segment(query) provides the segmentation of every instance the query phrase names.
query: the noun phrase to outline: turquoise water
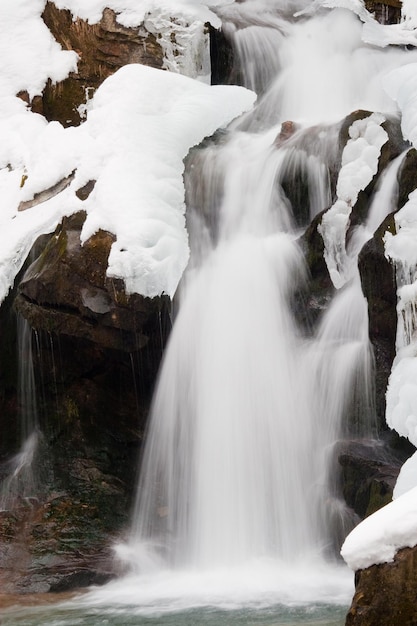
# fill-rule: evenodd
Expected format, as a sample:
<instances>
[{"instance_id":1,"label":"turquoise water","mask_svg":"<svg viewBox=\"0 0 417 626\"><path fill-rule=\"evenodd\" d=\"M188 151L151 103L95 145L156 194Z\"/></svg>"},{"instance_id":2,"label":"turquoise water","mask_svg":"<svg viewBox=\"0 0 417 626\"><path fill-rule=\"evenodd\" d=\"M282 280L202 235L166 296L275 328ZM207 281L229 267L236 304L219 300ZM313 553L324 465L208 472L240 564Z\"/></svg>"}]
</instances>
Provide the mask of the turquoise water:
<instances>
[{"instance_id":1,"label":"turquoise water","mask_svg":"<svg viewBox=\"0 0 417 626\"><path fill-rule=\"evenodd\" d=\"M313 626L343 626L347 610L346 606L314 605L293 607L277 606L265 608L244 608L237 610L228 610L212 608L198 608L176 613L141 614L141 608L132 606L119 608L112 607L88 608L77 606L76 602L43 607L8 608L0 619L1 626L143 626L192 626L196 625L207 626L298 626L302 624Z\"/></svg>"}]
</instances>

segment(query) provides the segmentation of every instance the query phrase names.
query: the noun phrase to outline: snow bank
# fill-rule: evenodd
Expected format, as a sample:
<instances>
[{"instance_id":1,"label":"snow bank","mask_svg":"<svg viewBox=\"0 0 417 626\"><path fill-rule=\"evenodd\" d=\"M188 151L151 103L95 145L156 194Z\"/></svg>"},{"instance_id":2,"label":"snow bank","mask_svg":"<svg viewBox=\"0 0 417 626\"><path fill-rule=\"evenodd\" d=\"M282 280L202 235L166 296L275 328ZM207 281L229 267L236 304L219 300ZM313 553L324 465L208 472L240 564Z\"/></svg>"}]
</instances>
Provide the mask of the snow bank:
<instances>
[{"instance_id":1,"label":"snow bank","mask_svg":"<svg viewBox=\"0 0 417 626\"><path fill-rule=\"evenodd\" d=\"M99 228L110 230L117 238L109 258L108 276L124 278L128 292L137 292L150 297L165 293L172 296L188 260L188 243L184 217L183 160L190 148L252 106L255 95L244 88L219 86L212 87L181 75L138 65L127 65L104 82L91 101L86 122L81 127L64 129L58 122L47 124L43 118L25 111L9 119L2 129L4 143L0 149L0 163L9 166L0 173L0 194L4 203L0 216L0 299L4 298L36 237L53 229L63 216L81 209L88 211L82 235L83 242ZM75 178L61 194L25 211L18 211L19 203L52 186L75 170ZM94 190L85 202L79 200L74 192L90 180L97 180Z\"/></svg>"},{"instance_id":2,"label":"snow bank","mask_svg":"<svg viewBox=\"0 0 417 626\"><path fill-rule=\"evenodd\" d=\"M411 442L417 446L417 360L415 357L415 345L410 356L402 356L394 366L390 378L387 396L387 422L389 426L397 431L401 436L408 437Z\"/></svg>"},{"instance_id":3,"label":"snow bank","mask_svg":"<svg viewBox=\"0 0 417 626\"><path fill-rule=\"evenodd\" d=\"M243 88L218 86L211 87L180 75L137 65L130 65L123 68L103 84L94 97L91 110L81 132L90 134L85 145L92 147L83 154L77 173L78 184L84 184L88 178L98 179L94 191L83 205L88 213L81 237L83 242L100 227L111 231L118 236L109 256L108 276L124 277L127 290L151 297L163 293L173 296L188 259L188 243L184 215L183 160L190 148L252 106L256 95Z\"/></svg>"},{"instance_id":4,"label":"snow bank","mask_svg":"<svg viewBox=\"0 0 417 626\"><path fill-rule=\"evenodd\" d=\"M348 565L354 570L363 569L375 564L393 561L396 552L403 547L414 547L417 543L417 487L408 492L365 519L349 534L342 547L341 554Z\"/></svg>"},{"instance_id":5,"label":"snow bank","mask_svg":"<svg viewBox=\"0 0 417 626\"><path fill-rule=\"evenodd\" d=\"M11 110L18 110L19 104L14 97L18 92L26 90L31 98L41 93L48 77L55 81L59 81L65 78L69 72L76 69L77 56L75 52L62 50L40 17L45 4L44 0L1 0L0 8L0 119L10 114Z\"/></svg>"},{"instance_id":6,"label":"snow bank","mask_svg":"<svg viewBox=\"0 0 417 626\"><path fill-rule=\"evenodd\" d=\"M83 241L100 228L107 229L117 236L110 254L108 274L125 280L127 290L149 296L174 293L188 258L188 243L184 217L183 160L190 148L251 107L256 96L240 87L210 86L180 75L137 65L128 65L104 82L87 108L87 120L78 128L64 128L57 122L48 123L42 116L33 114L15 94L25 89L31 98L41 92L48 78L58 82L76 68L77 54L62 51L41 19L45 0L3 0L0 7L0 235L0 302L4 299L36 238L42 233L51 232L63 217L81 209L87 210L87 218L82 234ZM140 24L146 12L155 10L164 23L154 26L163 29L170 18L161 12L167 9L180 32L179 44L197 54L192 45L203 25L197 20L217 19L211 11L220 1L178 0L174 3L161 0L115 0L111 2L96 0L57 0L56 5L90 21L99 21L103 7L109 6L119 13L119 20L127 26ZM91 179L97 181L94 190L84 203L74 193ZM20 205L34 198L38 205L18 211ZM191 62L170 69L191 73ZM52 187L68 177L66 188L58 192ZM50 193L36 199L37 195L49 189Z\"/></svg>"}]
</instances>

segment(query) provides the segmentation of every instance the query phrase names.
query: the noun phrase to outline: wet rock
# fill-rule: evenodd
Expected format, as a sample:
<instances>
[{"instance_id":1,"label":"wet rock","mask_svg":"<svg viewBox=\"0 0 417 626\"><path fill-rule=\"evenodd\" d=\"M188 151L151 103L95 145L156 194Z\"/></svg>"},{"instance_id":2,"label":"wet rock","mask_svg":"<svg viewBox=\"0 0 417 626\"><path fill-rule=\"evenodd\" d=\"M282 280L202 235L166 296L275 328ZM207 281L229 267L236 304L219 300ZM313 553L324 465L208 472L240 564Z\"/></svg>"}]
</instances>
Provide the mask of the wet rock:
<instances>
[{"instance_id":1,"label":"wet rock","mask_svg":"<svg viewBox=\"0 0 417 626\"><path fill-rule=\"evenodd\" d=\"M335 292L335 288L331 280L324 257L324 244L323 239L317 228L321 221L324 212L321 213L315 217L299 240L300 245L304 252L306 261L310 276L309 293L305 294L304 298L307 302L307 307L313 320L318 318L324 310L326 310Z\"/></svg>"},{"instance_id":2,"label":"wet rock","mask_svg":"<svg viewBox=\"0 0 417 626\"><path fill-rule=\"evenodd\" d=\"M416 587L415 582L417 577L417 547L412 548L404 548L397 553L392 563L378 564L355 573L355 594L346 619L346 626L415 626L417 622Z\"/></svg>"},{"instance_id":3,"label":"wet rock","mask_svg":"<svg viewBox=\"0 0 417 626\"><path fill-rule=\"evenodd\" d=\"M100 230L81 246L80 233L86 214L81 212L64 220L35 262L29 267L19 285L19 294L14 305L30 323L33 328L90 340L103 347L130 352L143 348L146 344L168 302L166 298L145 298L137 294L126 294L122 281L106 278L107 261L111 246L115 239L111 233Z\"/></svg>"},{"instance_id":4,"label":"wet rock","mask_svg":"<svg viewBox=\"0 0 417 626\"><path fill-rule=\"evenodd\" d=\"M396 350L395 346L397 321L396 304L397 300L396 291L395 269L385 256L385 251L383 238L386 231L395 232L394 215L390 214L369 241L364 246L359 256L358 264L361 278L362 290L368 302L369 336L373 346L375 362L376 408L380 429L386 428L385 419L385 395L387 384Z\"/></svg>"},{"instance_id":5,"label":"wet rock","mask_svg":"<svg viewBox=\"0 0 417 626\"><path fill-rule=\"evenodd\" d=\"M405 453L394 454L394 450L384 440L374 441L349 441L341 442L337 447L335 453L341 470L340 479L342 493L347 505L353 509L360 519L365 518L392 500L392 493L402 464L406 457Z\"/></svg>"},{"instance_id":6,"label":"wet rock","mask_svg":"<svg viewBox=\"0 0 417 626\"><path fill-rule=\"evenodd\" d=\"M236 74L235 67L235 53L231 42L222 29L216 29L210 25L209 29L210 45L211 71L211 84L215 85L220 84L241 84L241 78Z\"/></svg>"},{"instance_id":7,"label":"wet rock","mask_svg":"<svg viewBox=\"0 0 417 626\"><path fill-rule=\"evenodd\" d=\"M115 574L111 546L127 527L136 481L136 470L154 384L170 326L170 302L167 298L148 299L126 293L122 282L106 278L107 258L115 237L101 230L81 247L79 234L86 215L82 212L63 221L53 235L43 237L36 245L37 258L27 269L20 281L14 305L35 329L32 334L33 354L38 411L39 444L31 468L33 475L33 495L26 498L16 497L0 515L0 586L7 592L37 593L66 590L86 584L99 584ZM5 463L0 464L0 479L6 477L10 452L19 450L21 434L8 426L9 414L3 425L10 438L2 448ZM16 403L16 372L14 372L14 397ZM16 410L13 418L18 424L19 414ZM88 193L93 182L81 193Z\"/></svg>"},{"instance_id":8,"label":"wet rock","mask_svg":"<svg viewBox=\"0 0 417 626\"><path fill-rule=\"evenodd\" d=\"M69 494L52 495L44 502L24 503L12 512L4 511L0 513L0 553L1 557L0 580L2 591L10 593L35 593L60 592L83 587L93 584L103 584L112 578L116 573L108 537L108 529L102 519L97 508L86 502L71 498ZM84 530L80 534L80 523Z\"/></svg>"},{"instance_id":9,"label":"wet rock","mask_svg":"<svg viewBox=\"0 0 417 626\"><path fill-rule=\"evenodd\" d=\"M417 188L417 151L415 148L411 148L407 153L399 173L398 181L399 185L398 209L402 208L408 200L409 194Z\"/></svg>"},{"instance_id":10,"label":"wet rock","mask_svg":"<svg viewBox=\"0 0 417 626\"><path fill-rule=\"evenodd\" d=\"M18 369L16 343L17 345L16 328L16 321L13 307L14 293L12 292L1 305L0 310L0 430L1 434L0 441L0 481L4 472L2 470L2 461L6 459L10 454L16 451L18 436L19 438L18 429L17 380L17 373Z\"/></svg>"}]
</instances>

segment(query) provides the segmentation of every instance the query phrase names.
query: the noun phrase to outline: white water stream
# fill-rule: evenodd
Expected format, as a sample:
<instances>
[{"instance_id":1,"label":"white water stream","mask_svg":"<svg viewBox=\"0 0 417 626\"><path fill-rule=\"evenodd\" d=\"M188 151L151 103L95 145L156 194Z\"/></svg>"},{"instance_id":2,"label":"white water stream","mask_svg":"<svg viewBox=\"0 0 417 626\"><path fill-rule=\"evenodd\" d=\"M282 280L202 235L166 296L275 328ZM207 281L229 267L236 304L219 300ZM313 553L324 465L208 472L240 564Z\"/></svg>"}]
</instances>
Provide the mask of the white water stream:
<instances>
[{"instance_id":1,"label":"white water stream","mask_svg":"<svg viewBox=\"0 0 417 626\"><path fill-rule=\"evenodd\" d=\"M373 50L360 43L361 21L350 11L339 9L296 20L288 16L308 3L245 2L228 7L226 29L236 42L247 84L261 93L256 109L234 124L234 132L191 157L187 177L192 261L182 285L179 310L161 371L149 423L132 529L128 542L118 548L118 555L129 565L132 575L96 594L97 600L174 608L206 604L227 605L255 602L347 602L351 593L351 576L332 554L334 527L343 524L343 506L333 491L331 460L334 443L346 432L368 436L372 431L363 416L372 416L371 354L369 349L367 311L355 263L360 247L350 250L351 275L311 335L300 329L292 313L296 297L308 277L297 239L301 228L332 202L331 176L338 158L337 121L358 107L391 113L396 109L382 89L381 74L400 61L401 52ZM302 178L306 190L295 215L284 184ZM386 214L367 222L373 231ZM360 427L354 408L363 419Z\"/></svg>"}]
</instances>

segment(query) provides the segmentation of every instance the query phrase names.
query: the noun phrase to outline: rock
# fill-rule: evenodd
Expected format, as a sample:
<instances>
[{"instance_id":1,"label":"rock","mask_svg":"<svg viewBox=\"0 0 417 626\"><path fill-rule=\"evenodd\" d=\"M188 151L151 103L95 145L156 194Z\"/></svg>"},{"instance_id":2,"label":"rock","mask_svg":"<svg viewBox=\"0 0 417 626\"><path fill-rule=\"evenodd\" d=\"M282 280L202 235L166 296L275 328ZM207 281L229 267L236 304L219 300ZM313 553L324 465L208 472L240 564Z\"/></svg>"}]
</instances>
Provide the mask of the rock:
<instances>
[{"instance_id":1,"label":"rock","mask_svg":"<svg viewBox=\"0 0 417 626\"><path fill-rule=\"evenodd\" d=\"M347 505L353 509L360 519L368 516L392 500L392 494L401 466L407 456L399 452L396 456L393 449L382 440L378 441L365 441L346 441L339 443L335 452L341 471L340 480L342 493Z\"/></svg>"},{"instance_id":2,"label":"rock","mask_svg":"<svg viewBox=\"0 0 417 626\"><path fill-rule=\"evenodd\" d=\"M363 292L368 302L369 336L373 346L375 362L376 408L380 429L386 429L385 418L385 395L387 384L396 350L395 346L397 321L396 304L397 300L396 291L395 269L385 256L383 237L386 231L394 232L394 217L391 213L375 233L373 238L366 243L361 251L358 262Z\"/></svg>"},{"instance_id":3,"label":"rock","mask_svg":"<svg viewBox=\"0 0 417 626\"><path fill-rule=\"evenodd\" d=\"M321 221L324 211L315 217L299 240L300 246L304 252L307 265L310 274L309 289L308 293L303 296L312 319L317 319L328 306L335 292L335 288L331 280L324 257L324 245L323 238L316 228Z\"/></svg>"},{"instance_id":4,"label":"rock","mask_svg":"<svg viewBox=\"0 0 417 626\"><path fill-rule=\"evenodd\" d=\"M153 331L161 313L168 303L168 298L145 298L137 294L131 295L125 293L122 281L106 278L107 261L111 246L115 239L113 235L101 230L95 234L82 246L80 240L80 232L86 213L80 212L69 218L65 218L34 263L29 267L19 285L19 293L14 305L30 323L33 328L90 340L103 347L130 352L143 348L149 342L149 334Z\"/></svg>"},{"instance_id":5,"label":"rock","mask_svg":"<svg viewBox=\"0 0 417 626\"><path fill-rule=\"evenodd\" d=\"M215 85L220 84L241 84L242 80L237 74L235 70L235 53L231 42L222 29L216 29L210 25L209 29L210 43L211 73L211 84Z\"/></svg>"},{"instance_id":6,"label":"rock","mask_svg":"<svg viewBox=\"0 0 417 626\"><path fill-rule=\"evenodd\" d=\"M58 9L53 2L47 1L42 17L45 23L63 49L76 51L79 57L77 73L73 73L64 81L54 84L50 80L44 91L41 104L38 99L32 103L32 108L41 113L50 121L55 120L60 122L65 126L78 125L83 118L86 102L93 96L94 92L103 81L121 67L130 63L139 63L157 68L163 68L163 51L155 36L142 27L134 28L127 28L118 23L116 13L108 8L104 9L102 18L98 24L91 24L78 18L74 20L70 11Z\"/></svg>"},{"instance_id":7,"label":"rock","mask_svg":"<svg viewBox=\"0 0 417 626\"><path fill-rule=\"evenodd\" d=\"M1 557L0 580L2 591L10 593L33 593L60 592L95 584L103 584L117 574L106 534L106 524L98 514L98 508L77 500L72 501L69 495L52 495L44 503L34 502L29 506L24 503L12 512L7 511L0 512L0 553ZM78 530L81 523L83 534Z\"/></svg>"},{"instance_id":8,"label":"rock","mask_svg":"<svg viewBox=\"0 0 417 626\"><path fill-rule=\"evenodd\" d=\"M67 188L73 180L75 176L75 170L70 175L62 179L57 183L51 187L39 193L35 193L33 199L27 201L23 201L19 203L18 210L23 211L33 207L39 204L48 200L57 195Z\"/></svg>"},{"instance_id":9,"label":"rock","mask_svg":"<svg viewBox=\"0 0 417 626\"><path fill-rule=\"evenodd\" d=\"M109 233L100 230L81 247L79 234L86 215L82 212L64 220L53 235L44 237L37 243L37 257L21 277L14 305L32 326L33 358L38 401L38 425L41 435L31 469L37 487L30 498L16 497L8 511L0 514L0 585L4 591L29 593L66 590L79 586L106 581L116 573L111 547L127 526L136 483L136 468L155 380L170 326L170 302L168 298L149 299L126 294L122 282L106 278L107 259L114 237ZM11 382L16 409L12 415L1 416L3 431L8 434L0 448L6 461L22 442L16 428L9 427L9 420L19 423L15 370ZM7 462L0 465L0 479L7 474ZM5 353L14 348L5 341L0 347ZM13 316L13 311L2 306L1 314ZM0 379L5 394L8 385ZM87 194L91 185L79 193ZM16 329L10 337L16 339Z\"/></svg>"},{"instance_id":10,"label":"rock","mask_svg":"<svg viewBox=\"0 0 417 626\"><path fill-rule=\"evenodd\" d=\"M399 188L398 209L402 208L406 203L410 193L417 188L417 151L415 148L411 148L407 153L399 173Z\"/></svg>"},{"instance_id":11,"label":"rock","mask_svg":"<svg viewBox=\"0 0 417 626\"><path fill-rule=\"evenodd\" d=\"M346 619L346 626L415 626L417 622L416 587L415 582L417 577L417 547L412 548L404 548L397 553L392 563L378 564L355 573L355 594Z\"/></svg>"},{"instance_id":12,"label":"rock","mask_svg":"<svg viewBox=\"0 0 417 626\"><path fill-rule=\"evenodd\" d=\"M401 10L402 4L401 0L365 0L365 5L369 12L374 14L376 20L383 24L395 24L401 22Z\"/></svg>"}]
</instances>

